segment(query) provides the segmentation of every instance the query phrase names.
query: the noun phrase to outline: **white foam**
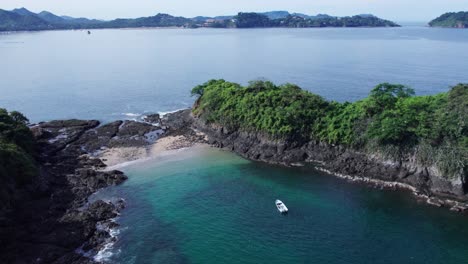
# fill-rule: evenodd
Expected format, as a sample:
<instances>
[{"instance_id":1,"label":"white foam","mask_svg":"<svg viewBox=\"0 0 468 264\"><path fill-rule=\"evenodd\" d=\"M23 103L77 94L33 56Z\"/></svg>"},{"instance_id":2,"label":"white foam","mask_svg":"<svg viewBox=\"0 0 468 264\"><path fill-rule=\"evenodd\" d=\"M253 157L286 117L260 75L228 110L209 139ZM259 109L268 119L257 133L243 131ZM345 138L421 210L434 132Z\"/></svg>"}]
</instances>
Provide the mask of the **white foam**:
<instances>
[{"instance_id":1,"label":"white foam","mask_svg":"<svg viewBox=\"0 0 468 264\"><path fill-rule=\"evenodd\" d=\"M107 240L110 241L103 246L103 248L92 258L97 262L105 262L109 261L112 256L114 255L113 249L114 243L115 245L116 238L120 233L120 229L116 228L113 228L107 229L98 223L97 228L98 229L105 230L109 232L110 238Z\"/></svg>"},{"instance_id":2,"label":"white foam","mask_svg":"<svg viewBox=\"0 0 468 264\"><path fill-rule=\"evenodd\" d=\"M131 113L121 113L124 115L130 117L138 117L142 115L143 114Z\"/></svg>"},{"instance_id":3,"label":"white foam","mask_svg":"<svg viewBox=\"0 0 468 264\"><path fill-rule=\"evenodd\" d=\"M162 117L168 114L173 113L180 111L190 109L188 108L183 108L179 109L175 109L177 110L163 112L163 111L157 113Z\"/></svg>"}]
</instances>

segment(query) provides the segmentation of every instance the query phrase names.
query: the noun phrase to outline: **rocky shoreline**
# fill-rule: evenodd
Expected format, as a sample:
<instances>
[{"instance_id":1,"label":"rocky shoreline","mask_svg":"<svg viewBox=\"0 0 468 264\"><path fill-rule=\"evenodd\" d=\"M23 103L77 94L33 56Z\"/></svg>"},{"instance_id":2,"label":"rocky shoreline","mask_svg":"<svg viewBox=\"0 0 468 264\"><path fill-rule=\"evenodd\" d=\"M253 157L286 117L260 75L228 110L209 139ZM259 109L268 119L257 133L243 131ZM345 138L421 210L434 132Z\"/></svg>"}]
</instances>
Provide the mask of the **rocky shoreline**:
<instances>
[{"instance_id":1,"label":"rocky shoreline","mask_svg":"<svg viewBox=\"0 0 468 264\"><path fill-rule=\"evenodd\" d=\"M5 217L0 217L0 234L3 239L0 249L3 261L10 263L99 263L94 256L117 238L109 231L118 226L114 219L125 206L125 201L115 196L114 202L100 200L90 203L88 198L99 189L123 183L127 178L121 171L113 170L112 166L122 162L142 159L167 150L189 147L199 143L207 143L212 146L229 150L251 160L290 166L300 166L307 163L313 164L320 170L352 182L359 182L380 188L407 189L429 204L459 212L468 212L468 198L465 191L466 185L462 180L446 180L429 168L416 166L409 161L396 163L340 147L314 142L305 143L273 141L260 134L229 130L223 127L205 123L191 115L191 109L169 113L162 118L158 115L150 115L143 121L117 121L102 125L96 120L65 120L40 123L31 128L38 142L41 155L39 159L41 172L32 185L21 190L15 209Z\"/></svg>"},{"instance_id":2,"label":"rocky shoreline","mask_svg":"<svg viewBox=\"0 0 468 264\"><path fill-rule=\"evenodd\" d=\"M410 190L417 198L425 201L429 204L439 207L444 207L457 212L468 212L468 184L464 176L464 172L460 173L457 178L447 179L434 167L422 166L416 163L411 157L398 161L389 160L375 155L371 155L342 147L316 141L298 142L275 141L263 134L241 131L232 131L225 127L208 123L195 117L193 126L195 130L202 132L206 135L208 143L213 146L226 149L236 153L245 158L273 164L280 164L288 166L300 166L304 164L313 164L317 169L350 181L363 183L380 188L401 189Z\"/></svg>"},{"instance_id":3,"label":"rocky shoreline","mask_svg":"<svg viewBox=\"0 0 468 264\"><path fill-rule=\"evenodd\" d=\"M102 125L97 120L61 120L40 123L31 127L37 141L40 155L38 159L40 174L31 185L17 190L18 195L14 208L0 219L1 250L2 262L11 263L98 263L94 257L116 238L109 232L118 225L114 220L125 206L124 200L116 198L114 202L100 200L90 203L88 198L99 189L123 183L127 178L122 171L108 169L104 153L115 150L125 154L122 160L129 161L142 158L142 156L129 154L129 149L137 149L137 153L149 153L155 142L164 137L173 137L174 141L168 139L163 149L187 147L198 142L204 142L202 137L189 128L188 115L174 113L162 118L157 114L148 116L143 122L129 121L117 121Z\"/></svg>"}]
</instances>

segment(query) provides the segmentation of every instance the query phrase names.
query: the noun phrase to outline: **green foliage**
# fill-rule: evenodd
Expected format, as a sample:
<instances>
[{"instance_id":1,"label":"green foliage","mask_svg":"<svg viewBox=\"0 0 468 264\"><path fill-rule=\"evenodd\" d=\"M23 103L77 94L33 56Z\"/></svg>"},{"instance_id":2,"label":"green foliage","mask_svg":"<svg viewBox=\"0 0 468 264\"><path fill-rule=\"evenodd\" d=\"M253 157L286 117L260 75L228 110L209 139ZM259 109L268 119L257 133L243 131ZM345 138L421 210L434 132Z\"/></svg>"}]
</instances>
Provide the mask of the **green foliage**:
<instances>
[{"instance_id":1,"label":"green foliage","mask_svg":"<svg viewBox=\"0 0 468 264\"><path fill-rule=\"evenodd\" d=\"M32 156L16 144L11 143L7 143L1 140L0 141L0 178L3 179L11 177L17 184L21 185L27 183L36 175L37 171L36 165L34 160Z\"/></svg>"},{"instance_id":2,"label":"green foliage","mask_svg":"<svg viewBox=\"0 0 468 264\"><path fill-rule=\"evenodd\" d=\"M323 17L311 17L309 18L301 16L295 15L290 15L285 18L279 19L272 21L273 26L286 27L304 28L315 27L398 27L399 25L393 22L386 20L381 19L374 16L363 16L341 17L321 16Z\"/></svg>"},{"instance_id":3,"label":"green foliage","mask_svg":"<svg viewBox=\"0 0 468 264\"><path fill-rule=\"evenodd\" d=\"M241 128L245 130L263 132L276 138L291 138L300 139L309 138L313 130L314 125L325 113L325 111L329 104L321 97L302 90L297 86L290 84L277 86L270 82L266 81L255 81L244 87L234 83L227 82L223 80L212 80L202 85L204 92L199 105L193 112L200 115L209 122L214 122L232 128Z\"/></svg>"},{"instance_id":4,"label":"green foliage","mask_svg":"<svg viewBox=\"0 0 468 264\"><path fill-rule=\"evenodd\" d=\"M428 25L435 27L453 27L464 28L468 27L468 12L450 12L444 14L428 23L430 24Z\"/></svg>"},{"instance_id":5,"label":"green foliage","mask_svg":"<svg viewBox=\"0 0 468 264\"><path fill-rule=\"evenodd\" d=\"M466 167L468 142L468 85L462 84L453 87L449 92L430 96L414 96L414 90L406 86L386 83L379 85L372 89L368 98L352 103L327 102L319 96L303 90L292 83L278 86L268 81L255 81L244 87L240 85L222 80L212 80L194 88L191 93L201 96L193 111L197 115L209 122L218 124L229 128L263 133L271 137L292 140L318 140L333 144L338 144L373 152L378 152L389 158L399 159L410 152L415 153L420 163L427 164L436 164L441 171L448 174L454 174Z\"/></svg>"},{"instance_id":6,"label":"green foliage","mask_svg":"<svg viewBox=\"0 0 468 264\"><path fill-rule=\"evenodd\" d=\"M272 26L272 22L266 15L255 13L243 13L241 12L235 17L236 21L236 27L241 28L265 27L270 27Z\"/></svg>"},{"instance_id":7,"label":"green foliage","mask_svg":"<svg viewBox=\"0 0 468 264\"><path fill-rule=\"evenodd\" d=\"M365 120L365 101L359 101L355 103L346 103L342 104L334 102L331 105L325 116L318 125L318 139L333 144L354 145L358 145L361 140L362 132L362 124Z\"/></svg>"},{"instance_id":8,"label":"green foliage","mask_svg":"<svg viewBox=\"0 0 468 264\"><path fill-rule=\"evenodd\" d=\"M7 180L12 179L19 184L23 184L29 181L37 172L36 166L34 160L35 142L32 134L27 125L29 121L25 116L18 112L14 111L9 113L7 110L0 108L0 179Z\"/></svg>"},{"instance_id":9,"label":"green foliage","mask_svg":"<svg viewBox=\"0 0 468 264\"><path fill-rule=\"evenodd\" d=\"M204 87L206 86L203 85L199 85L195 87L191 90L191 96L203 96L204 91Z\"/></svg>"},{"instance_id":10,"label":"green foliage","mask_svg":"<svg viewBox=\"0 0 468 264\"><path fill-rule=\"evenodd\" d=\"M189 18L172 16L167 14L158 14L154 16L131 19L117 19L109 21L81 18L66 18L58 16L46 11L36 14L23 8L18 10L8 11L0 9L0 31L37 30L70 29L116 28L145 27L177 27L194 28L201 27L224 28L283 27L388 27L394 27L398 25L390 21L384 20L370 15L366 15L347 17L333 17L326 15L319 15L314 17L298 14L291 15L287 12L279 12L275 15L276 12L265 13L269 15L257 13L240 13L236 16L225 16L212 18L204 17Z\"/></svg>"},{"instance_id":11,"label":"green foliage","mask_svg":"<svg viewBox=\"0 0 468 264\"><path fill-rule=\"evenodd\" d=\"M266 27L291 27L298 28L321 27L397 27L398 25L390 21L385 20L372 16L333 17L329 16L311 17L306 17L298 15L289 15L283 18L270 19L269 17L263 14L253 13L240 13L235 17L236 23L236 27L241 28Z\"/></svg>"}]
</instances>

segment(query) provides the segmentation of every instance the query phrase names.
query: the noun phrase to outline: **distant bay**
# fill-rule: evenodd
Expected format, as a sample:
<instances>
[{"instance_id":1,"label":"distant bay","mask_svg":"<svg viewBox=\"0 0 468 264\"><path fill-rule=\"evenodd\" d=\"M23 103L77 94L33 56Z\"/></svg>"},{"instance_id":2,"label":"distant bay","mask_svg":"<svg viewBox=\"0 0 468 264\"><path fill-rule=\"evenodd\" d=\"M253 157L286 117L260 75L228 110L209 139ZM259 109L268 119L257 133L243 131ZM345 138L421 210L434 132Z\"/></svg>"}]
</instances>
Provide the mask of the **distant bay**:
<instances>
[{"instance_id":1,"label":"distant bay","mask_svg":"<svg viewBox=\"0 0 468 264\"><path fill-rule=\"evenodd\" d=\"M89 36L86 31L53 31L0 34L0 106L24 112L34 122L45 120L69 118L99 119L105 121L123 118L137 119L145 113L170 111L190 107L194 100L188 95L191 88L212 78L219 78L242 83L259 78L269 79L278 83L292 82L329 99L341 101L354 101L365 97L373 86L383 82L400 83L412 86L418 94L432 94L448 90L449 86L468 81L466 71L468 31L413 26L398 28L335 28L311 29L164 29L93 30Z\"/></svg>"}]
</instances>

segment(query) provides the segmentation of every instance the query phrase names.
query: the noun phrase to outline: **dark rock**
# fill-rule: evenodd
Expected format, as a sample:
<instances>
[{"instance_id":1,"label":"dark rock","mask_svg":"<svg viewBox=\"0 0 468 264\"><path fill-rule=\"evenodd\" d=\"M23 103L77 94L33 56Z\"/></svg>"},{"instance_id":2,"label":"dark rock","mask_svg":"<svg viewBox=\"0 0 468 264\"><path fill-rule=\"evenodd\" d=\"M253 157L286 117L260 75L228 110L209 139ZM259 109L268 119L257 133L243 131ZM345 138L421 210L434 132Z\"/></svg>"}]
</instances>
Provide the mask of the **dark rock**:
<instances>
[{"instance_id":1,"label":"dark rock","mask_svg":"<svg viewBox=\"0 0 468 264\"><path fill-rule=\"evenodd\" d=\"M179 131L184 132L184 129L191 129L191 126L193 122L193 118L191 116L191 109L187 109L187 110L178 111L173 113L169 113L165 115L162 119L162 125L166 126L168 127L170 131L174 132L175 131Z\"/></svg>"},{"instance_id":2,"label":"dark rock","mask_svg":"<svg viewBox=\"0 0 468 264\"><path fill-rule=\"evenodd\" d=\"M95 202L86 207L89 195L101 188L122 183L128 178L120 171L100 171L106 165L99 159L92 157L90 150L94 151L107 146L118 134L124 122L120 121L99 127L99 121L71 120L41 123L30 128L38 141L40 157L38 161L40 166L40 175L34 179L34 183L14 192L20 195L14 209L6 214L0 210L0 254L2 258L1 263L95 263L90 259L75 252L80 246L85 245L94 251L98 250L109 236L109 228L117 225L108 219L115 218L124 206L124 201L119 201L115 204L99 201ZM131 129L124 130L125 137L132 137L131 133L137 133L136 136L142 138L141 125L130 125ZM102 229L96 228L101 222L108 227ZM158 129L152 126L142 132Z\"/></svg>"},{"instance_id":3,"label":"dark rock","mask_svg":"<svg viewBox=\"0 0 468 264\"><path fill-rule=\"evenodd\" d=\"M87 131L80 140L75 143L76 147L82 148L89 153L93 153L107 148L118 147L143 147L155 141L163 132L160 127L145 123L133 121L117 121L98 127L98 128Z\"/></svg>"},{"instance_id":4,"label":"dark rock","mask_svg":"<svg viewBox=\"0 0 468 264\"><path fill-rule=\"evenodd\" d=\"M116 211L117 207L114 204L106 202L100 200L91 204L88 209L88 212L94 220L101 221L114 218L118 215Z\"/></svg>"},{"instance_id":5,"label":"dark rock","mask_svg":"<svg viewBox=\"0 0 468 264\"><path fill-rule=\"evenodd\" d=\"M468 197L466 193L468 189L465 179L449 179L433 173L428 167L419 166L411 157L404 158L400 161L390 161L375 157L341 146L337 146L315 141L306 142L278 140L272 140L262 134L228 129L218 125L207 123L199 119L195 119L192 126L206 134L211 145L228 149L246 158L271 163L288 165L305 161L311 161L318 162L325 169L334 173L380 180L391 182L399 182L413 186L423 193L468 202ZM187 123L187 119L191 118L188 112L178 112L174 116ZM177 127L181 126L180 122L172 122Z\"/></svg>"},{"instance_id":6,"label":"dark rock","mask_svg":"<svg viewBox=\"0 0 468 264\"><path fill-rule=\"evenodd\" d=\"M151 114L144 117L143 121L144 120L146 122L154 124L159 124L161 123L161 119L159 114Z\"/></svg>"}]
</instances>

